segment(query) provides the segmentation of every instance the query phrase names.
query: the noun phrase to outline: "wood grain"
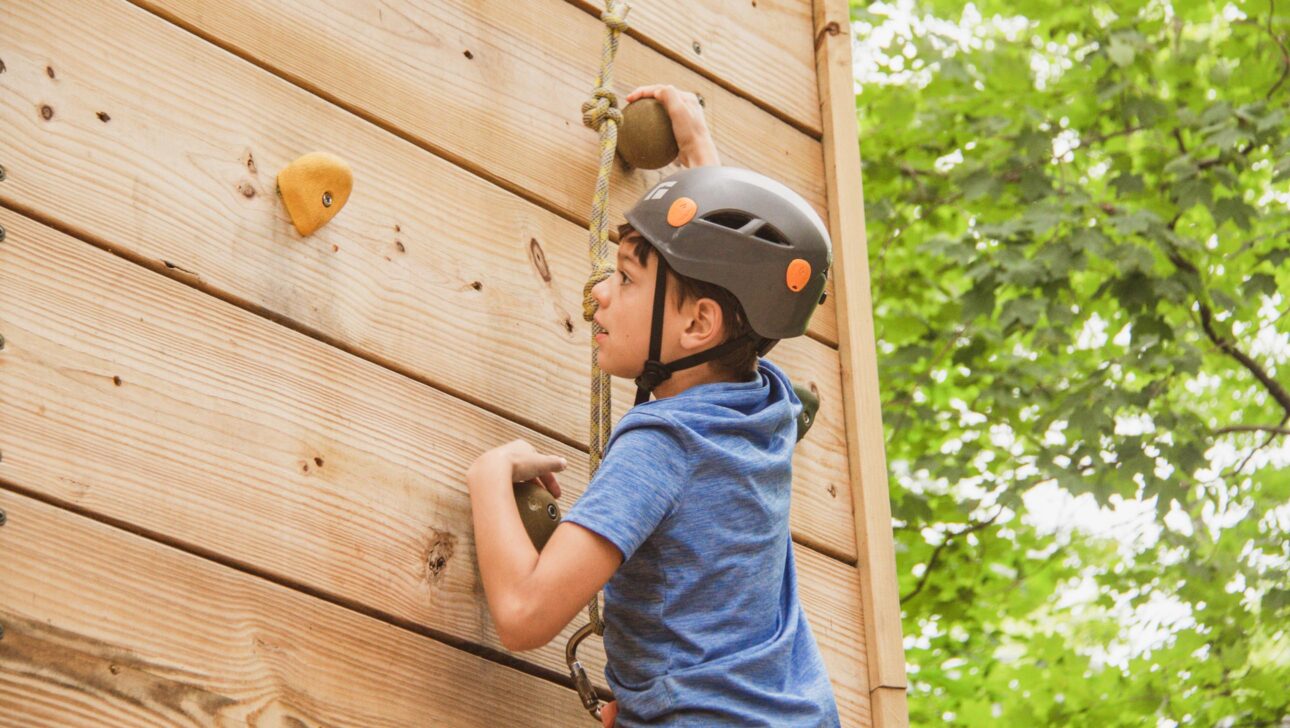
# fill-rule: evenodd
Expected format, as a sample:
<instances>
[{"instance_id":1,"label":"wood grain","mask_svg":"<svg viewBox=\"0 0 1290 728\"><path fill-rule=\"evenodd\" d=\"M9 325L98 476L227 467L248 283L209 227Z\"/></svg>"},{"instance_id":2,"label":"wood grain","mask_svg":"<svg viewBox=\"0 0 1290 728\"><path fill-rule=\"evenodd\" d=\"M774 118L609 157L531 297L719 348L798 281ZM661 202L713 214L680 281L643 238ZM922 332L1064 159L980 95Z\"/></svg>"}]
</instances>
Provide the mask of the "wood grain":
<instances>
[{"instance_id":1,"label":"wood grain","mask_svg":"<svg viewBox=\"0 0 1290 728\"><path fill-rule=\"evenodd\" d=\"M861 573L871 690L893 688L902 692L900 698L885 696L882 711L874 710L876 726L907 726L903 692L907 688L898 591L876 361L859 150L852 141L858 137L854 98L849 7L846 0L816 0L816 24L821 42L816 53L824 111L826 167L830 204L830 226L836 239L848 241L836 249L837 287L845 414Z\"/></svg>"},{"instance_id":2,"label":"wood grain","mask_svg":"<svg viewBox=\"0 0 1290 728\"><path fill-rule=\"evenodd\" d=\"M0 250L0 331L7 339L0 356L0 479L69 507L84 509L320 595L501 652L476 569L464 472L482 450L519 436L570 461L561 478L566 508L586 488L587 455L479 408L239 309L1 208L0 221L8 234ZM803 603L831 671L839 701L857 716L867 703L859 580L856 569L801 546L797 551ZM563 671L563 645L577 622L549 645L519 657L548 670ZM593 675L603 674L603 645L593 639L581 653Z\"/></svg>"},{"instance_id":3,"label":"wood grain","mask_svg":"<svg viewBox=\"0 0 1290 728\"><path fill-rule=\"evenodd\" d=\"M378 5L334 0L285 0L269 4L252 0L132 0L142 6L344 108L577 223L586 225L599 162L599 136L581 123L581 104L590 97L600 65L604 27L599 20L565 2L491 2L386 0ZM823 219L826 215L821 143L693 71L628 37L621 39L614 69L614 90L624 95L640 85L666 83L703 95L706 101L705 116L725 164L748 168L781 180L811 203ZM609 218L613 221L659 179L677 168L627 174L620 168L610 189ZM833 310L827 303L812 331L827 342L837 342ZM89 18L98 12L81 10Z\"/></svg>"},{"instance_id":4,"label":"wood grain","mask_svg":"<svg viewBox=\"0 0 1290 728\"><path fill-rule=\"evenodd\" d=\"M586 233L570 222L370 125L128 4L87 0L74 15L66 4L23 3L0 6L7 33L0 87L6 107L31 113L0 113L0 135L7 173L0 200L114 248L134 260L255 311L585 449L588 426L589 325L581 319L581 296L587 268ZM850 563L856 555L837 350L801 336L782 343L771 355L795 381L816 386L823 401L817 422L795 459L798 510L820 518L794 524L802 542ZM355 193L337 218L311 238L299 238L273 192L276 171L297 153L332 142L355 169ZM632 404L630 385L619 383L616 414ZM48 122L36 110L43 105L55 110Z\"/></svg>"},{"instance_id":5,"label":"wood grain","mask_svg":"<svg viewBox=\"0 0 1290 728\"><path fill-rule=\"evenodd\" d=\"M0 602L0 699L1 726L208 725L478 726L483 725L572 726L590 723L574 691L386 623L2 489L0 503L9 520L0 531L0 580L4 597Z\"/></svg>"},{"instance_id":6,"label":"wood grain","mask_svg":"<svg viewBox=\"0 0 1290 728\"><path fill-rule=\"evenodd\" d=\"M758 104L770 112L819 138L821 133L819 104L815 76L811 1L805 0L651 0L633 3L627 19L629 35ZM591 0L568 0L599 18L605 3Z\"/></svg>"}]
</instances>

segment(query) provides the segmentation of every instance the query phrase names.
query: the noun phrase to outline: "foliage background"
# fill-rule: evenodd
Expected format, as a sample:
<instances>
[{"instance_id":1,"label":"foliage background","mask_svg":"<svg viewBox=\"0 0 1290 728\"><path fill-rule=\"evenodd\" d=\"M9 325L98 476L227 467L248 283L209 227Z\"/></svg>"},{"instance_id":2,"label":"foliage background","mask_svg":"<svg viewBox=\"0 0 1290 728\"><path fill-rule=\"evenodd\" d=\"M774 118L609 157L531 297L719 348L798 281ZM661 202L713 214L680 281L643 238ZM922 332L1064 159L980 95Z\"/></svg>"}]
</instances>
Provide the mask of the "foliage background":
<instances>
[{"instance_id":1,"label":"foliage background","mask_svg":"<svg viewBox=\"0 0 1290 728\"><path fill-rule=\"evenodd\" d=\"M1290 358L1290 112L1290 11L1273 2L1103 2L902 0L896 4L852 2L857 58L857 104L882 389L913 725L1290 725L1290 547L1290 392L1282 369Z\"/></svg>"}]
</instances>

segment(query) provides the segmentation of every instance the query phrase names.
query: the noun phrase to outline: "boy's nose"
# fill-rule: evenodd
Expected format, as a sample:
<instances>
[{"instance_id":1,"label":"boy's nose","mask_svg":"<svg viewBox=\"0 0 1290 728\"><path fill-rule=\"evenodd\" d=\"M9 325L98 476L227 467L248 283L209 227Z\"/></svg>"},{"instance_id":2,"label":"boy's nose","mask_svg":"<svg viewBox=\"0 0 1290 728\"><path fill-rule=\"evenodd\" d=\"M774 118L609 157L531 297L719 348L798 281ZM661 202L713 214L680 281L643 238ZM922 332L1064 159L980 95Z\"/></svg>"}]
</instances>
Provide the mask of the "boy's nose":
<instances>
[{"instance_id":1,"label":"boy's nose","mask_svg":"<svg viewBox=\"0 0 1290 728\"><path fill-rule=\"evenodd\" d=\"M607 300L607 295L611 276L603 279L594 285L592 289L592 295L594 299L599 307L604 307Z\"/></svg>"}]
</instances>

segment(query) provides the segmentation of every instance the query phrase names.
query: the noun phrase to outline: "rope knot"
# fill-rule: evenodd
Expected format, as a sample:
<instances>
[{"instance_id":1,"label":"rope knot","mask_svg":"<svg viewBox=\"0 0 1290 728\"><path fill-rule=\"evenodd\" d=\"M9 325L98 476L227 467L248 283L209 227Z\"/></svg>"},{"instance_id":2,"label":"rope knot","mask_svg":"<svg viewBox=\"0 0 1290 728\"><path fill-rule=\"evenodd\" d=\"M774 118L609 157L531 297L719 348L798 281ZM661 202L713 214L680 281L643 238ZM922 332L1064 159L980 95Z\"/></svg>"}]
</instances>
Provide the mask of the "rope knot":
<instances>
[{"instance_id":1,"label":"rope knot","mask_svg":"<svg viewBox=\"0 0 1290 728\"><path fill-rule=\"evenodd\" d=\"M621 124L622 118L621 112L617 107L617 96L611 89L601 86L593 90L592 98L582 104L581 108L584 125L599 132L606 118L612 120L617 124Z\"/></svg>"},{"instance_id":2,"label":"rope knot","mask_svg":"<svg viewBox=\"0 0 1290 728\"><path fill-rule=\"evenodd\" d=\"M584 288L583 311L584 322L592 322L594 316L598 309L598 305L592 293L592 289L602 281L609 277L613 273L613 269L607 266L599 265L594 267L592 272Z\"/></svg>"},{"instance_id":3,"label":"rope knot","mask_svg":"<svg viewBox=\"0 0 1290 728\"><path fill-rule=\"evenodd\" d=\"M628 7L620 12L617 9L604 11L600 14L600 18L611 31L622 33L628 28L625 18L630 9L630 5Z\"/></svg>"}]
</instances>

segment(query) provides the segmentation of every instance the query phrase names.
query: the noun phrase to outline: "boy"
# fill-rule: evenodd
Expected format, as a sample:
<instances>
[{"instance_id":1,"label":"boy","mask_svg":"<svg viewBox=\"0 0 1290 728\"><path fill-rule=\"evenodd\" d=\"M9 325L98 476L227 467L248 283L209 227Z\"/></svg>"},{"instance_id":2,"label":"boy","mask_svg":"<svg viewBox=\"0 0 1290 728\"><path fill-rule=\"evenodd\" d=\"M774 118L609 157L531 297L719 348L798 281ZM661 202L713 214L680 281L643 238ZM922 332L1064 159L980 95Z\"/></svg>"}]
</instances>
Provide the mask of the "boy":
<instances>
[{"instance_id":1,"label":"boy","mask_svg":"<svg viewBox=\"0 0 1290 728\"><path fill-rule=\"evenodd\" d=\"M599 469L539 555L529 541L515 507L511 483L537 479L559 498L555 475L566 463L518 440L481 455L468 472L478 560L491 615L508 650L534 649L552 640L603 586L607 679L617 701L605 709L606 726L839 726L831 685L799 600L788 520L796 420L802 406L783 371L761 357L781 338L802 335L821 298L832 255L827 230L807 202L777 182L746 170L720 166L696 96L668 86L646 86L626 98L656 97L667 107L685 168L652 188L626 215L629 223L620 227L616 273L595 286L598 364L608 374L637 380L637 404L616 426Z\"/></svg>"}]
</instances>

